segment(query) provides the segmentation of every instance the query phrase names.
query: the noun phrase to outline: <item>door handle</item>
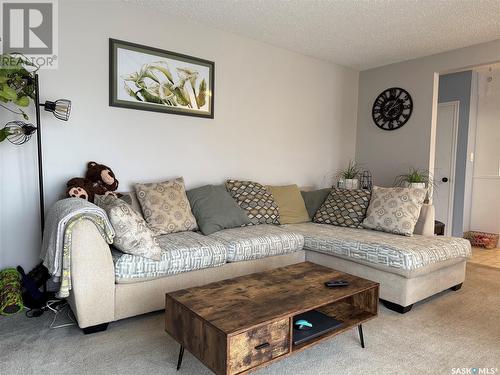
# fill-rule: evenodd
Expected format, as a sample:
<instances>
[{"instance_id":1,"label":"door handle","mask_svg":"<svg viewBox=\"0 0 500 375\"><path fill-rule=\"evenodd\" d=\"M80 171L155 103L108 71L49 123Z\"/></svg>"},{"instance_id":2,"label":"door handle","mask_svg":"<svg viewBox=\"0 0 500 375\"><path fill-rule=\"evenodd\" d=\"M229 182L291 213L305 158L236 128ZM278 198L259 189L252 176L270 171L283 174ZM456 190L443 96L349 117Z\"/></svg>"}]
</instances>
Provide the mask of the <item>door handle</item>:
<instances>
[{"instance_id":1,"label":"door handle","mask_svg":"<svg viewBox=\"0 0 500 375\"><path fill-rule=\"evenodd\" d=\"M447 177L443 177L442 180L442 182L446 182L445 183L449 181Z\"/></svg>"}]
</instances>

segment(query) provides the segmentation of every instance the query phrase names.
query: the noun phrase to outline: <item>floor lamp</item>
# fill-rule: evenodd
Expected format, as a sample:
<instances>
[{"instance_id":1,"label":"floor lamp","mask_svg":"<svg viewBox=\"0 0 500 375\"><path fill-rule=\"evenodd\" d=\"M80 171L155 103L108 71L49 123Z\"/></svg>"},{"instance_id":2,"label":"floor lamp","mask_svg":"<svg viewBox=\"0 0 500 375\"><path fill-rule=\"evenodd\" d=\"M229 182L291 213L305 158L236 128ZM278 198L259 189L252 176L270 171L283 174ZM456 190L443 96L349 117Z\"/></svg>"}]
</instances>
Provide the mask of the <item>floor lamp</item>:
<instances>
[{"instance_id":1,"label":"floor lamp","mask_svg":"<svg viewBox=\"0 0 500 375\"><path fill-rule=\"evenodd\" d=\"M45 222L44 211L45 213L44 198L43 162L41 124L40 107L44 107L45 111L53 113L56 118L66 122L69 118L71 107L71 101L66 99L60 99L53 102L52 101L40 102L40 95L38 74L35 74L35 102L36 126L20 121L12 121L5 125L4 129L7 140L16 145L20 145L26 143L36 131L37 143L38 178L39 180L39 199L40 221L42 236Z\"/></svg>"},{"instance_id":2,"label":"floor lamp","mask_svg":"<svg viewBox=\"0 0 500 375\"><path fill-rule=\"evenodd\" d=\"M37 151L38 167L39 189L40 218L42 237L43 233L45 220L44 215L45 210L44 199L43 163L42 142L40 107L44 107L45 111L52 112L57 119L64 121L68 121L71 109L71 101L66 99L59 99L54 102L50 101L47 101L41 104L39 94L40 95L38 74L35 74L35 103L37 135Z\"/></svg>"}]
</instances>

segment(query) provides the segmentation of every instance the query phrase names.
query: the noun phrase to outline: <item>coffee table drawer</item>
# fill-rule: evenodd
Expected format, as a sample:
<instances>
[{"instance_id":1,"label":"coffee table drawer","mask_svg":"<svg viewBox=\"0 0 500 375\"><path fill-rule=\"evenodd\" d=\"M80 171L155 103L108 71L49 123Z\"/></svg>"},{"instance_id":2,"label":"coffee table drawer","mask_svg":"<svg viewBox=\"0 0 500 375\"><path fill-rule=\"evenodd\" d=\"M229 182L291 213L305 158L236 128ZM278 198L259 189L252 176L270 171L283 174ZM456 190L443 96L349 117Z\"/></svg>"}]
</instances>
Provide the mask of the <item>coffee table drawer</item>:
<instances>
[{"instance_id":1,"label":"coffee table drawer","mask_svg":"<svg viewBox=\"0 0 500 375\"><path fill-rule=\"evenodd\" d=\"M290 320L287 318L262 326L258 327L229 338L229 352L228 369L229 374L236 374L280 356L289 352L290 342Z\"/></svg>"}]
</instances>

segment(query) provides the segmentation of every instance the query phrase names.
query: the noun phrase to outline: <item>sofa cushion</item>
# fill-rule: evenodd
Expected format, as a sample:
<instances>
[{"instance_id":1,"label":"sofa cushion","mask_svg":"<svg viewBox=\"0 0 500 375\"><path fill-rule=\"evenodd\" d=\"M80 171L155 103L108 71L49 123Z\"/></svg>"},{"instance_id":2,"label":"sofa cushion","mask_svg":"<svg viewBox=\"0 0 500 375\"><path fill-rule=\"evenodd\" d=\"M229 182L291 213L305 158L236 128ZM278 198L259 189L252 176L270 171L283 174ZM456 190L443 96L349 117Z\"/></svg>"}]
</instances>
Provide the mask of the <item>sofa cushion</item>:
<instances>
[{"instance_id":1,"label":"sofa cushion","mask_svg":"<svg viewBox=\"0 0 500 375\"><path fill-rule=\"evenodd\" d=\"M262 185L258 183L250 181L228 180L226 183L226 187L228 191L242 209L244 209L248 216L252 224L279 224L279 212L278 207L271 193Z\"/></svg>"},{"instance_id":2,"label":"sofa cushion","mask_svg":"<svg viewBox=\"0 0 500 375\"><path fill-rule=\"evenodd\" d=\"M227 250L227 262L235 262L291 253L296 251L302 249L304 242L303 236L293 231L283 229L273 225L259 225L223 230L208 236L224 244Z\"/></svg>"},{"instance_id":3,"label":"sofa cushion","mask_svg":"<svg viewBox=\"0 0 500 375\"><path fill-rule=\"evenodd\" d=\"M267 188L272 194L278 206L279 214L279 220L280 224L290 224L306 222L310 221L310 219L305 204L304 200L297 185L289 185L287 186L267 186Z\"/></svg>"},{"instance_id":4,"label":"sofa cushion","mask_svg":"<svg viewBox=\"0 0 500 375\"><path fill-rule=\"evenodd\" d=\"M185 191L184 181L182 177L173 180L157 183L140 183L134 185L137 197L141 206L143 215L150 228L158 235L197 229L196 221L192 213Z\"/></svg>"},{"instance_id":5,"label":"sofa cushion","mask_svg":"<svg viewBox=\"0 0 500 375\"><path fill-rule=\"evenodd\" d=\"M331 190L330 188L321 189L312 191L300 191L303 198L310 218L312 219L317 211L321 206L326 199L329 194Z\"/></svg>"},{"instance_id":6,"label":"sofa cushion","mask_svg":"<svg viewBox=\"0 0 500 375\"><path fill-rule=\"evenodd\" d=\"M131 205L113 195L107 195L99 198L96 202L106 213L115 231L115 236L113 240L113 245L117 248L125 253L152 259L157 261L161 259L161 249L158 242L153 233L141 215L134 210Z\"/></svg>"},{"instance_id":7,"label":"sofa cushion","mask_svg":"<svg viewBox=\"0 0 500 375\"><path fill-rule=\"evenodd\" d=\"M124 254L115 250L113 252L113 258L115 265L115 277L117 283L142 281L200 269L219 266L226 263L226 250L223 244L211 238L195 232L187 231L160 236L158 238L159 243L162 250L160 261L155 261L142 257L128 254Z\"/></svg>"},{"instance_id":8,"label":"sofa cushion","mask_svg":"<svg viewBox=\"0 0 500 375\"><path fill-rule=\"evenodd\" d=\"M372 196L363 225L366 228L407 236L412 236L416 224L420 214L420 210L426 195L426 189L396 187L398 188L385 188L374 186L372 192Z\"/></svg>"},{"instance_id":9,"label":"sofa cushion","mask_svg":"<svg viewBox=\"0 0 500 375\"><path fill-rule=\"evenodd\" d=\"M409 237L363 229L348 228L322 224L310 223L305 223L284 226L285 229L300 233L304 236L304 248L336 256L377 268L409 278L435 270L465 260L471 256L471 247L469 242L461 238L438 236L431 237L416 235Z\"/></svg>"},{"instance_id":10,"label":"sofa cushion","mask_svg":"<svg viewBox=\"0 0 500 375\"><path fill-rule=\"evenodd\" d=\"M350 190L337 188L333 188L328 196L316 213L313 219L314 222L354 228L360 228L364 218L365 218L371 194L369 190Z\"/></svg>"},{"instance_id":11,"label":"sofa cushion","mask_svg":"<svg viewBox=\"0 0 500 375\"><path fill-rule=\"evenodd\" d=\"M208 235L223 229L227 229L237 227L244 225L250 224L250 220L246 214L232 198L224 186L207 185L187 191L188 198L193 213L200 229L203 234Z\"/></svg>"}]
</instances>

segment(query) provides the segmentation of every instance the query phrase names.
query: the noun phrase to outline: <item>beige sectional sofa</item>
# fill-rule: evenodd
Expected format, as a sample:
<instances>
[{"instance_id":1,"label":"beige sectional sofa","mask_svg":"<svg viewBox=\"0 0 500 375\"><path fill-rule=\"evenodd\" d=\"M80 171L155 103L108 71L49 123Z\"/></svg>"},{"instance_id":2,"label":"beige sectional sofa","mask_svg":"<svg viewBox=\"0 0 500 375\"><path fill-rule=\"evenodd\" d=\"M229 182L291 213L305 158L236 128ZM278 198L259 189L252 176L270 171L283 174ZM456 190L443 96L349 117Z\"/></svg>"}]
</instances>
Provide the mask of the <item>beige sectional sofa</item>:
<instances>
[{"instance_id":1,"label":"beige sectional sofa","mask_svg":"<svg viewBox=\"0 0 500 375\"><path fill-rule=\"evenodd\" d=\"M207 236L194 232L187 232L166 235L160 241L165 251L161 261L157 262L114 252L104 240L93 223L85 220L78 222L73 229L72 259L71 264L72 287L69 302L80 326L87 334L105 329L110 322L164 308L165 293L224 279L305 261L310 261L373 280L381 283L380 297L386 306L402 313L408 311L414 303L449 288L458 289L465 278L465 263L470 254L470 243L460 238L437 237L433 235L434 211L432 206L424 205L413 238L362 229L343 228L330 225L309 223L278 226L264 224L224 230Z\"/></svg>"}]
</instances>

